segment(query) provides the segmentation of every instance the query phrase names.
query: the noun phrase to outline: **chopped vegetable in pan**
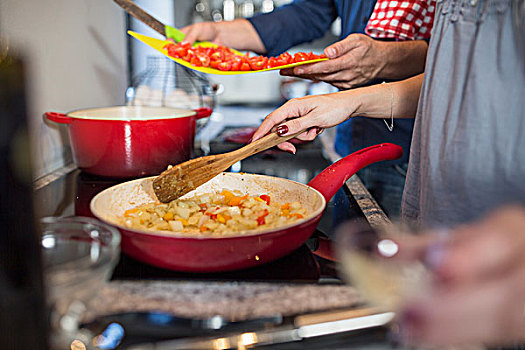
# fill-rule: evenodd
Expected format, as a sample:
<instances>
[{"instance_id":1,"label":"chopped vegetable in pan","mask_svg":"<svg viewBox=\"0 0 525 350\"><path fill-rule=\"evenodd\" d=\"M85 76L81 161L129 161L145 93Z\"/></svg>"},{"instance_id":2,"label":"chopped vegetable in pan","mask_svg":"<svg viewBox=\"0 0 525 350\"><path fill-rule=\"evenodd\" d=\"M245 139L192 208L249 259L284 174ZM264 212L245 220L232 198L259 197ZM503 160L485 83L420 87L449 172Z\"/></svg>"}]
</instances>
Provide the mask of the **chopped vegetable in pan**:
<instances>
[{"instance_id":1,"label":"chopped vegetable in pan","mask_svg":"<svg viewBox=\"0 0 525 350\"><path fill-rule=\"evenodd\" d=\"M269 194L263 194L259 196L250 196L237 191L230 191L226 189L219 193L204 194L187 199L178 199L166 204L160 203L153 203L137 207L126 211L121 219L122 224L131 228L145 230L186 233L190 235L198 235L203 233L220 236L225 234L257 229L273 228L289 224L306 217L307 213L299 202L285 203L276 202Z\"/></svg>"}]
</instances>

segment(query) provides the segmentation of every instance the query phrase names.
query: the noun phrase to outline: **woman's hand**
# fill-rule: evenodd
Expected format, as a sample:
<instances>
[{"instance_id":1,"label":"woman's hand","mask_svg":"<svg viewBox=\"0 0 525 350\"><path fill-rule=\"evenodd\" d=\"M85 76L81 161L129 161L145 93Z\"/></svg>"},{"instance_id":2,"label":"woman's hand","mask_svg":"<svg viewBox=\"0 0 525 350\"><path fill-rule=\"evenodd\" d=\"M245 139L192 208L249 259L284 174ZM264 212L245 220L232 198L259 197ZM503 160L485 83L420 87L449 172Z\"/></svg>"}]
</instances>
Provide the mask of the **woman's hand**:
<instances>
[{"instance_id":1,"label":"woman's hand","mask_svg":"<svg viewBox=\"0 0 525 350\"><path fill-rule=\"evenodd\" d=\"M510 345L514 342L525 342L525 207L508 207L495 212L482 221L453 230L447 243L428 240L428 236L420 239L424 244L413 244L406 255L421 256L416 251L434 251L432 265L435 276L435 282L430 291L415 299L408 300L401 314L401 327L404 340L409 344L454 345L465 344ZM435 247L439 247L440 253L436 254Z\"/></svg>"},{"instance_id":2,"label":"woman's hand","mask_svg":"<svg viewBox=\"0 0 525 350\"><path fill-rule=\"evenodd\" d=\"M252 142L260 138L276 128L277 132L282 136L296 133L302 130L307 130L296 138L302 140L312 140L325 128L331 127L341 123L349 118L357 109L358 104L358 99L352 98L350 92L340 92L331 94L321 95L292 99L276 110L268 115L253 135ZM293 153L296 151L294 145L289 142L285 142L277 146L281 149Z\"/></svg>"}]
</instances>

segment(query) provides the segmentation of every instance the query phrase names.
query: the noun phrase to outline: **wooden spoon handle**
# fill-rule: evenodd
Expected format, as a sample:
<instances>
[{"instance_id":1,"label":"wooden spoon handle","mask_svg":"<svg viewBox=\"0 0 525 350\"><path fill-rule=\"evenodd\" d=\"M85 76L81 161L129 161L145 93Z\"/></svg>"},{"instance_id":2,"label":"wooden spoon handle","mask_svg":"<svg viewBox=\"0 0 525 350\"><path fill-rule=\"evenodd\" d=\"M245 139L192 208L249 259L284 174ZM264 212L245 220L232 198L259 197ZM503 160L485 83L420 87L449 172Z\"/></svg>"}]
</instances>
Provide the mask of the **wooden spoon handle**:
<instances>
[{"instance_id":1,"label":"wooden spoon handle","mask_svg":"<svg viewBox=\"0 0 525 350\"><path fill-rule=\"evenodd\" d=\"M278 136L277 132L273 132L251 143L232 152L236 154L236 156L244 158L260 152L275 146L279 144L289 140L305 132L305 129L297 133L284 136Z\"/></svg>"},{"instance_id":2,"label":"wooden spoon handle","mask_svg":"<svg viewBox=\"0 0 525 350\"><path fill-rule=\"evenodd\" d=\"M163 36L166 36L165 25L149 14L143 10L132 1L128 0L114 0L114 2L121 6L124 10L137 19L150 27L156 31Z\"/></svg>"}]
</instances>

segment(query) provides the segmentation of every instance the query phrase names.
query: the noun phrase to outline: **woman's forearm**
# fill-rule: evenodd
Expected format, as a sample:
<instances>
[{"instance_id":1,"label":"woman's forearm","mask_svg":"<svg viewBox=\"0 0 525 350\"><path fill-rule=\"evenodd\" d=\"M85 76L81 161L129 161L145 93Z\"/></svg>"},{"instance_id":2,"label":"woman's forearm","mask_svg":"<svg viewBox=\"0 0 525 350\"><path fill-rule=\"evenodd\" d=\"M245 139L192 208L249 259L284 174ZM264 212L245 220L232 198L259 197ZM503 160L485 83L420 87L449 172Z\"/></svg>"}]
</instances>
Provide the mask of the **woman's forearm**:
<instances>
[{"instance_id":1,"label":"woman's forearm","mask_svg":"<svg viewBox=\"0 0 525 350\"><path fill-rule=\"evenodd\" d=\"M340 93L347 95L346 98L357 101L357 106L351 116L364 116L374 118L389 118L392 116L395 118L413 118L416 113L423 77L423 73L416 76L402 81L391 83L381 84L345 91Z\"/></svg>"}]
</instances>

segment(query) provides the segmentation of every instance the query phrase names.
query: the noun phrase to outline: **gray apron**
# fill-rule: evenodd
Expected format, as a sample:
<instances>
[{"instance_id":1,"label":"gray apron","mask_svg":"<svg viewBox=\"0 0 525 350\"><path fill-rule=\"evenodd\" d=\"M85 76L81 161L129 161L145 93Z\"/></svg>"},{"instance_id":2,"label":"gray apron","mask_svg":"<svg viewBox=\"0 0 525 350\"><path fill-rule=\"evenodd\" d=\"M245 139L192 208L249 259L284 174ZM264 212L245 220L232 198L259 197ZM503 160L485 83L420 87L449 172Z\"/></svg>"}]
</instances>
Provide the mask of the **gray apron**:
<instances>
[{"instance_id":1,"label":"gray apron","mask_svg":"<svg viewBox=\"0 0 525 350\"><path fill-rule=\"evenodd\" d=\"M402 208L403 220L423 228L451 226L476 219L492 209L507 203L525 203L525 61L522 40L517 34L511 3L518 0L465 0L448 1L438 0L433 30L427 58L425 74L415 123Z\"/></svg>"}]
</instances>

